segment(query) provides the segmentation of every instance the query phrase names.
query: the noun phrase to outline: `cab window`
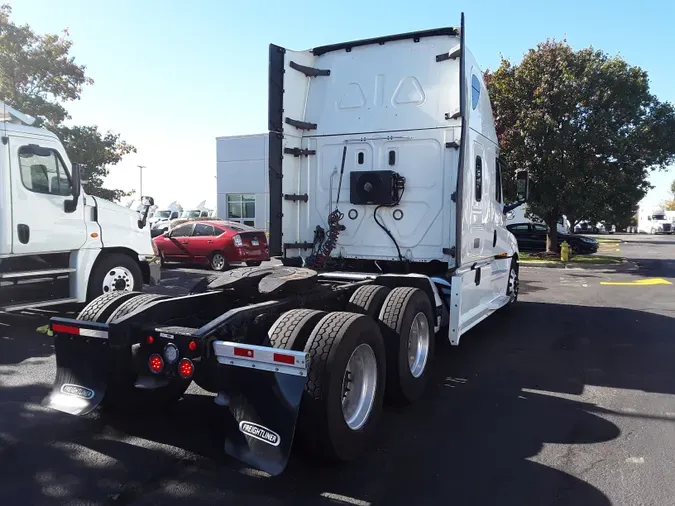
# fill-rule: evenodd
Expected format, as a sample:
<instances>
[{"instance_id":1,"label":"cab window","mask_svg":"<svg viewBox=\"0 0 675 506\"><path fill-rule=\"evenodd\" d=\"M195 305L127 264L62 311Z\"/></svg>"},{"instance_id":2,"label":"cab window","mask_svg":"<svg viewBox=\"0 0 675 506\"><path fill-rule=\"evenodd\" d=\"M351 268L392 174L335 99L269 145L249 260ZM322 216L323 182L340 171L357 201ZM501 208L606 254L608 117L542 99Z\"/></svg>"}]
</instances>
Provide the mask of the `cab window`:
<instances>
[{"instance_id":1,"label":"cab window","mask_svg":"<svg viewBox=\"0 0 675 506\"><path fill-rule=\"evenodd\" d=\"M482 178L483 173L482 160L480 156L477 156L475 162L475 202L481 202L482 196L482 186L483 176Z\"/></svg>"},{"instance_id":2,"label":"cab window","mask_svg":"<svg viewBox=\"0 0 675 506\"><path fill-rule=\"evenodd\" d=\"M502 204L502 171L501 162L498 157L495 160L495 197L497 202Z\"/></svg>"},{"instance_id":3,"label":"cab window","mask_svg":"<svg viewBox=\"0 0 675 506\"><path fill-rule=\"evenodd\" d=\"M70 177L60 157L57 152L53 150L48 150L50 155L39 155L35 154L27 147L23 147L19 149L19 161L22 184L32 192L63 196L70 196L72 193L71 188Z\"/></svg>"}]
</instances>

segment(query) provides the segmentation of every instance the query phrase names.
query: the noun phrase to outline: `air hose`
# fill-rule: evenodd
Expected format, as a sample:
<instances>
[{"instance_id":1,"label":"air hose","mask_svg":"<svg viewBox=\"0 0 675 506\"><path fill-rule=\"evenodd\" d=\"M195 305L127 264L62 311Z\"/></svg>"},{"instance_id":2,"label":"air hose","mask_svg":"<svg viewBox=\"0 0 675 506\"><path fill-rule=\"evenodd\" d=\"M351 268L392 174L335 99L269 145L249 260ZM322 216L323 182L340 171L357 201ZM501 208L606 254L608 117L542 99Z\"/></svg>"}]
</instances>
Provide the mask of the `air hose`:
<instances>
[{"instance_id":1,"label":"air hose","mask_svg":"<svg viewBox=\"0 0 675 506\"><path fill-rule=\"evenodd\" d=\"M340 222L344 218L344 214L340 212L338 208L346 158L347 146L345 145L343 149L339 182L335 209L327 216L328 230L324 233L319 226L315 232L314 243L314 247L311 255L306 258L305 262L308 267L315 269L323 269L337 244L340 232L346 228Z\"/></svg>"}]
</instances>

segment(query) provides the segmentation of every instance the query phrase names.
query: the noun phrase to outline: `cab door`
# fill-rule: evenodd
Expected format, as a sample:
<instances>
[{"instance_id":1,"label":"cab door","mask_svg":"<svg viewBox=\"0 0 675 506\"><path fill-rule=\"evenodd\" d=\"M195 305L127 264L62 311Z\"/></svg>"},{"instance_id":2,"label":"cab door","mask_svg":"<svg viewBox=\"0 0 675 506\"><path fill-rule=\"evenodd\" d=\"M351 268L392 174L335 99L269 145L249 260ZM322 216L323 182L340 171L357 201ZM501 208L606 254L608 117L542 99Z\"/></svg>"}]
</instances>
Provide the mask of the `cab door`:
<instances>
[{"instance_id":1,"label":"cab door","mask_svg":"<svg viewBox=\"0 0 675 506\"><path fill-rule=\"evenodd\" d=\"M75 251L84 245L87 239L87 233L84 214L83 195L75 208L73 204L71 176L63 149L58 142L47 139L24 138L12 136L9 141L10 151L10 166L12 197L12 252L17 255L38 254Z\"/></svg>"}]
</instances>

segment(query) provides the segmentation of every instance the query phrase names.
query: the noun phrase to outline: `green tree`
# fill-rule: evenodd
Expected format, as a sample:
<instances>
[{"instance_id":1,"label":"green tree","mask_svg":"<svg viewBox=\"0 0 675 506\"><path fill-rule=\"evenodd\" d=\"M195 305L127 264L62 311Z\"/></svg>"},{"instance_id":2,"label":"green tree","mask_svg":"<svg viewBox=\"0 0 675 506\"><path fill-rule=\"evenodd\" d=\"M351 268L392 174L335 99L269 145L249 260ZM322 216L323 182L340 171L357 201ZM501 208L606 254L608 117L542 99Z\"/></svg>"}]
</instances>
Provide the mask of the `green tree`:
<instances>
[{"instance_id":1,"label":"green tree","mask_svg":"<svg viewBox=\"0 0 675 506\"><path fill-rule=\"evenodd\" d=\"M672 197L671 199L664 202L663 206L665 210L671 211L675 211L675 180L672 181L670 188L670 192Z\"/></svg>"},{"instance_id":2,"label":"green tree","mask_svg":"<svg viewBox=\"0 0 675 506\"><path fill-rule=\"evenodd\" d=\"M649 171L665 167L675 159L675 111L671 104L661 102L649 92L647 73L621 59L590 48L575 51L564 41L549 40L530 50L516 66L505 58L494 72L486 71L486 81L493 105L502 155L513 169L528 169L533 181L533 191L528 206L534 214L542 217L549 227L547 251L557 251L556 221L562 212L572 221L586 219L598 221L623 218L629 209L633 209L650 187L647 178Z\"/></svg>"},{"instance_id":3,"label":"green tree","mask_svg":"<svg viewBox=\"0 0 675 506\"><path fill-rule=\"evenodd\" d=\"M60 136L70 159L85 166L83 174L83 186L88 194L116 201L129 194L121 190L111 190L103 188L103 179L109 172L109 166L117 164L125 154L137 151L134 147L121 140L119 135L111 132L101 133L96 126L67 127L62 123L70 118L64 104L70 101L79 100L84 86L93 84L93 80L85 74L86 66L76 64L70 53L72 44L66 31L61 35L50 34L38 35L27 25L18 26L10 20L11 7L3 4L0 8L0 100L36 118L35 126L43 126Z\"/></svg>"},{"instance_id":4,"label":"green tree","mask_svg":"<svg viewBox=\"0 0 675 506\"><path fill-rule=\"evenodd\" d=\"M103 188L103 179L109 172L107 167L118 163L123 156L135 150L132 146L121 140L119 134L108 133L101 135L96 126L79 126L73 127L59 126L55 131L62 141L67 147L69 156L83 165L82 179L85 192L90 195L95 195L113 201L118 201L129 194L119 190L114 190Z\"/></svg>"}]
</instances>

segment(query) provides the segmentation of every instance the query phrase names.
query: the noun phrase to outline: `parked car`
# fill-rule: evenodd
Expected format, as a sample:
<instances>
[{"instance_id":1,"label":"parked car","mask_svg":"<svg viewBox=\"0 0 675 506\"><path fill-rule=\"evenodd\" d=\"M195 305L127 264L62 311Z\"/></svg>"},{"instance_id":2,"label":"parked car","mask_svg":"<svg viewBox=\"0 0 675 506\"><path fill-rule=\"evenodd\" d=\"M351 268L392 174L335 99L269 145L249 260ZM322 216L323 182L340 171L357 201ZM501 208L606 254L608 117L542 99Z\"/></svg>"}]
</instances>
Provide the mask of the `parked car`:
<instances>
[{"instance_id":1,"label":"parked car","mask_svg":"<svg viewBox=\"0 0 675 506\"><path fill-rule=\"evenodd\" d=\"M206 220L211 221L226 221L216 217L211 217L204 215L204 217L178 217L156 223L151 230L151 237L154 238L162 235L168 231L170 231L184 223L200 221Z\"/></svg>"},{"instance_id":2,"label":"parked car","mask_svg":"<svg viewBox=\"0 0 675 506\"><path fill-rule=\"evenodd\" d=\"M205 264L209 265L213 270L220 271L226 269L232 263L245 263L250 266L256 266L269 259L269 250L267 238L265 232L236 222L209 220L198 220L181 224L176 227L153 239L159 251L162 262L175 262Z\"/></svg>"},{"instance_id":3,"label":"parked car","mask_svg":"<svg viewBox=\"0 0 675 506\"><path fill-rule=\"evenodd\" d=\"M522 223L507 226L507 229L516 237L520 251L546 251L546 240L548 229L547 225ZM558 243L561 244L565 241L569 244L571 251L576 254L591 254L597 252L598 248L598 243L595 239L583 236L558 233Z\"/></svg>"}]
</instances>

